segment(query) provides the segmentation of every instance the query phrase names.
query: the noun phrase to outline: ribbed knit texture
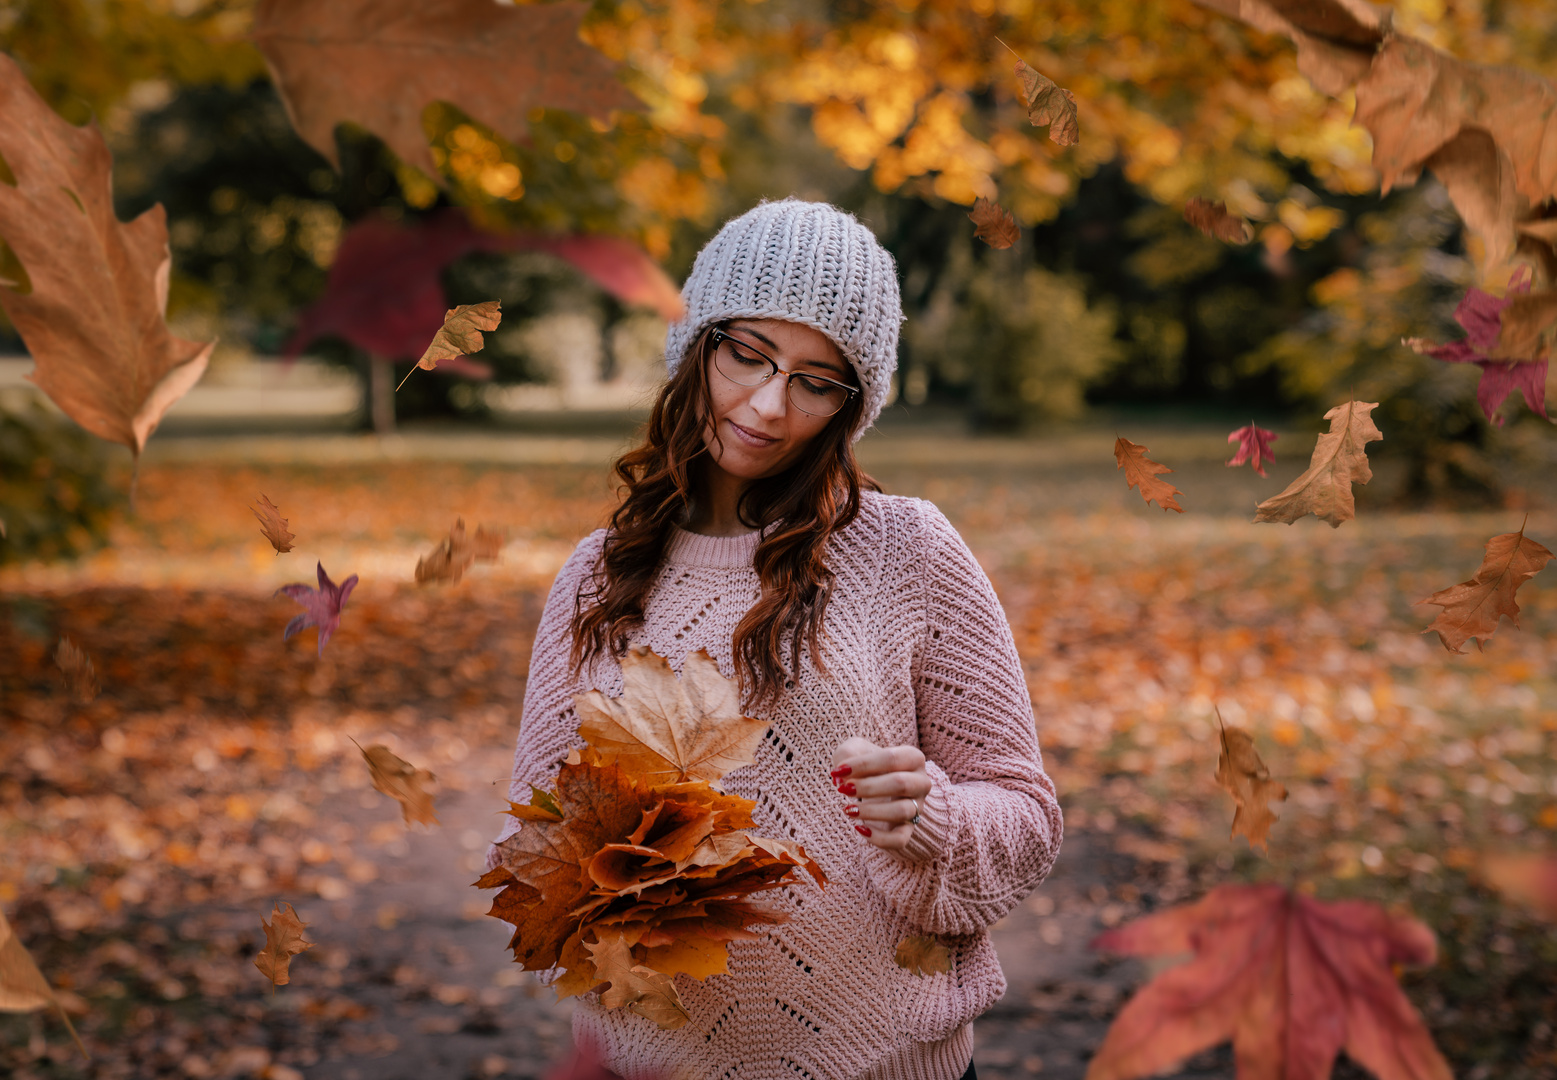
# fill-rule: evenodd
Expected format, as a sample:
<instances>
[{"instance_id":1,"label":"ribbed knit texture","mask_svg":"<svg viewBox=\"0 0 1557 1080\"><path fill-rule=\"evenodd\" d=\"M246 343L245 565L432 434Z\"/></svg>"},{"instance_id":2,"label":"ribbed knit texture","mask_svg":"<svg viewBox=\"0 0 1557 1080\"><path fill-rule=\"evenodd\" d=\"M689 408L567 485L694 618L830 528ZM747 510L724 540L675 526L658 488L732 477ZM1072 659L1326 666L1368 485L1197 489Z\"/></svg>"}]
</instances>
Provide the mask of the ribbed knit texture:
<instances>
[{"instance_id":1,"label":"ribbed knit texture","mask_svg":"<svg viewBox=\"0 0 1557 1080\"><path fill-rule=\"evenodd\" d=\"M1006 985L986 930L1043 881L1059 848L1062 824L1053 786L1043 769L1029 696L1008 623L987 577L949 521L929 502L865 492L859 519L832 539L826 559L836 579L821 653L829 674L820 676L804 652L800 676L775 705L755 712L771 724L752 764L724 777L724 790L754 800L758 833L801 841L829 876L825 891L808 878L762 896L791 921L767 930L758 941L731 943L728 975L675 980L692 1022L666 1032L624 1009L606 1011L591 994L575 1012L575 1035L600 1049L606 1065L629 1080L669 1075L673 1066L706 1080L958 1080L972 1055L971 1021L1001 997ZM721 538L677 532L649 600L643 629L633 635L680 667L687 653L705 647L731 678L731 634L760 591L752 560L760 534ZM576 678L567 671L574 597L601 552L604 530L583 540L556 579L537 632L515 758L512 798L528 801L530 783L548 786L567 751L580 743L572 697L586 688L619 695L623 683L615 660L597 661ZM901 856L872 846L855 832L829 777L834 747L856 734L882 745L917 744L926 752L933 787L909 851ZM939 934L952 955L951 973L917 978L894 964L895 946L911 933Z\"/></svg>"},{"instance_id":2,"label":"ribbed knit texture","mask_svg":"<svg viewBox=\"0 0 1557 1080\"><path fill-rule=\"evenodd\" d=\"M667 329L666 365L673 376L698 333L713 323L740 318L775 318L809 325L828 335L855 369L864 395L864 409L853 436L857 440L874 422L886 402L897 361L898 338L903 316L894 260L867 228L851 215L831 205L792 199L765 202L726 223L700 252L682 290L686 314Z\"/></svg>"}]
</instances>

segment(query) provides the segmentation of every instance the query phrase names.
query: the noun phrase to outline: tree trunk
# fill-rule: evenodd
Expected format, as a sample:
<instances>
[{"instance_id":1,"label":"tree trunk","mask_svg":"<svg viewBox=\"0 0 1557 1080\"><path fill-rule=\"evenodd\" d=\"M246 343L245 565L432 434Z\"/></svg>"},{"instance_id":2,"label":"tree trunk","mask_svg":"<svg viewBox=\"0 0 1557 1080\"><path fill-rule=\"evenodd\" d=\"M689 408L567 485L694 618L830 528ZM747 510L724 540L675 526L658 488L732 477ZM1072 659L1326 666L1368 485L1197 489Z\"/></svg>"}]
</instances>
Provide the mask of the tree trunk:
<instances>
[{"instance_id":1,"label":"tree trunk","mask_svg":"<svg viewBox=\"0 0 1557 1080\"><path fill-rule=\"evenodd\" d=\"M391 361L373 355L369 360L368 401L370 418L374 432L379 435L392 434L395 429L394 391L392 383L393 371Z\"/></svg>"}]
</instances>

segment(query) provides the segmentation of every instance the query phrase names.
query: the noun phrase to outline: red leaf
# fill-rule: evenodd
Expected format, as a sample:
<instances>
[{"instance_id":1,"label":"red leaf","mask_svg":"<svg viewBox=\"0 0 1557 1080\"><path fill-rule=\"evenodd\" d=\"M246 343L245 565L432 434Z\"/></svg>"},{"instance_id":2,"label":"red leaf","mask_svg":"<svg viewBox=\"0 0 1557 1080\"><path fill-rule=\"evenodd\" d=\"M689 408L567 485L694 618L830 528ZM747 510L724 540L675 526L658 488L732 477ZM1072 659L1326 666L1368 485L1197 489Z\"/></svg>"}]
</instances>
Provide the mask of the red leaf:
<instances>
[{"instance_id":1,"label":"red leaf","mask_svg":"<svg viewBox=\"0 0 1557 1080\"><path fill-rule=\"evenodd\" d=\"M1279 436L1272 431L1260 428L1251 423L1230 433L1227 439L1229 443L1237 442L1239 446L1234 458L1225 463L1229 466L1239 466L1248 461L1260 476L1267 476L1261 460L1275 461L1271 445Z\"/></svg>"},{"instance_id":2,"label":"red leaf","mask_svg":"<svg viewBox=\"0 0 1557 1080\"><path fill-rule=\"evenodd\" d=\"M1088 1069L1087 1080L1127 1080L1169 1070L1197 1052L1231 1039L1240 1076L1280 1077L1284 1080L1327 1080L1340 1050L1383 1080L1452 1080L1450 1071L1421 1018L1395 982L1394 965L1430 965L1437 955L1434 935L1426 925L1364 901L1322 902L1274 885L1222 885L1195 904L1173 908L1099 936L1092 947L1131 955L1160 956L1191 952L1194 958L1159 975L1123 1006Z\"/></svg>"}]
</instances>

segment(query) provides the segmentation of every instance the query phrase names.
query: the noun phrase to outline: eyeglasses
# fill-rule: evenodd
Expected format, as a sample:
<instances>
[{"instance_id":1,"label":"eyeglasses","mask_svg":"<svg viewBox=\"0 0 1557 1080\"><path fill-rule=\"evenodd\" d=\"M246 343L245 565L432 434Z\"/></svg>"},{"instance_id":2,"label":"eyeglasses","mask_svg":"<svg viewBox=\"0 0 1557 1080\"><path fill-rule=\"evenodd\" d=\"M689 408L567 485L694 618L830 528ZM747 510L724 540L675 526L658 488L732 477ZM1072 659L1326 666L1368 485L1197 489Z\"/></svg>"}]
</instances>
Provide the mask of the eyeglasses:
<instances>
[{"instance_id":1,"label":"eyeglasses","mask_svg":"<svg viewBox=\"0 0 1557 1080\"><path fill-rule=\"evenodd\" d=\"M721 375L737 385L752 387L764 384L776 374L786 377L788 402L802 412L819 418L835 415L860 390L840 382L813 374L783 371L770 356L717 328L711 335L715 366Z\"/></svg>"}]
</instances>

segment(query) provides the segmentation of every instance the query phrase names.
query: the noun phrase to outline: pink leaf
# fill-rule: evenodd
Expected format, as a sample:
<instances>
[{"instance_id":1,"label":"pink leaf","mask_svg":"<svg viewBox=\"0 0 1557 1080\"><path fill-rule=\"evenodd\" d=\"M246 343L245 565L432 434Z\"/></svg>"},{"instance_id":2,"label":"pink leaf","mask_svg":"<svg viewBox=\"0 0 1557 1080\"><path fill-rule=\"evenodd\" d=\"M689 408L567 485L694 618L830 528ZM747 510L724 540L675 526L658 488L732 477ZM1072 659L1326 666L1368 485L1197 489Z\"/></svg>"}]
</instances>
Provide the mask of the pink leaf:
<instances>
[{"instance_id":1,"label":"pink leaf","mask_svg":"<svg viewBox=\"0 0 1557 1080\"><path fill-rule=\"evenodd\" d=\"M304 608L304 613L294 617L284 630L284 641L309 626L318 627L318 652L321 656L327 642L339 625L340 614L349 596L358 583L358 577L355 573L336 586L320 563L316 563L318 589L299 583L282 586L277 591L277 595L285 594Z\"/></svg>"},{"instance_id":2,"label":"pink leaf","mask_svg":"<svg viewBox=\"0 0 1557 1080\"><path fill-rule=\"evenodd\" d=\"M1233 459L1226 463L1230 468L1249 462L1257 473L1262 477L1267 476L1261 460L1274 462L1274 456L1271 445L1279 436L1272 431L1260 428L1251 423L1230 433L1227 439L1229 443L1237 442L1239 447Z\"/></svg>"}]
</instances>

